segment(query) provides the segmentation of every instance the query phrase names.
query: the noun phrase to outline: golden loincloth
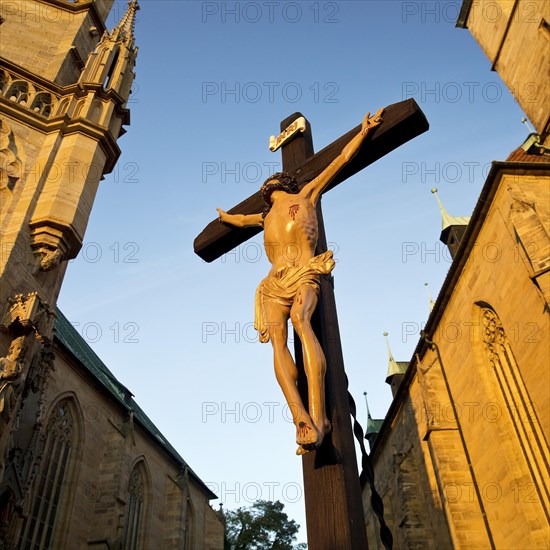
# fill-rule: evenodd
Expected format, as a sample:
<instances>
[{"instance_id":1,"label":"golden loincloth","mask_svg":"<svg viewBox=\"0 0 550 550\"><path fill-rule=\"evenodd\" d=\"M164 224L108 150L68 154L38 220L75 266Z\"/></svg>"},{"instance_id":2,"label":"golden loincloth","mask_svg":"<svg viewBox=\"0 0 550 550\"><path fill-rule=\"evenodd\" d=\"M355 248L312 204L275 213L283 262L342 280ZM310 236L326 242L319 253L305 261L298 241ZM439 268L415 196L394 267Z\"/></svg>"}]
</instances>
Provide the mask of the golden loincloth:
<instances>
[{"instance_id":1,"label":"golden loincloth","mask_svg":"<svg viewBox=\"0 0 550 550\"><path fill-rule=\"evenodd\" d=\"M275 274L268 276L262 280L256 291L255 302L255 316L254 327L259 333L260 342L265 343L269 341L268 325L265 313L264 300L273 301L291 308L297 292L300 287L305 285L312 286L318 291L319 285L319 275L330 273L335 266L332 251L328 251L315 257L311 258L307 264L301 267L285 266L278 269Z\"/></svg>"}]
</instances>

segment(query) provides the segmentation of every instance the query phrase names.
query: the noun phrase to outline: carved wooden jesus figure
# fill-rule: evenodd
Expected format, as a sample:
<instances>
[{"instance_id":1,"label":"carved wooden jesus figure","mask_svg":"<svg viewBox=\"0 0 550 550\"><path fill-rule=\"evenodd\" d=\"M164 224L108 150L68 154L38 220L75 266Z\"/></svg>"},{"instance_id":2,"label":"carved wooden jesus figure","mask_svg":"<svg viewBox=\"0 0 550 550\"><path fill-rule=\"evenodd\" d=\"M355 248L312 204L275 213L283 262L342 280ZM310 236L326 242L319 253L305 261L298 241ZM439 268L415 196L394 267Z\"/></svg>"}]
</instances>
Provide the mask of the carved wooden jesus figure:
<instances>
[{"instance_id":1,"label":"carved wooden jesus figure","mask_svg":"<svg viewBox=\"0 0 550 550\"><path fill-rule=\"evenodd\" d=\"M317 305L320 275L330 273L335 265L331 250L315 257L318 234L316 207L319 197L335 176L357 152L370 130L378 126L382 120L383 108L371 118L369 112L363 121L361 130L344 148L339 156L318 176L299 190L296 181L287 173L277 173L266 180L261 189L262 196L267 205L263 213L248 215L231 215L219 209L220 221L237 227L260 226L264 227L264 244L267 256L272 265L269 274L260 284L256 292L255 309L255 326L261 342L271 341L273 346L275 373L291 412L296 429L297 454L303 454L319 447L331 427L325 411L325 392L324 383L326 368L325 356L311 326L311 318ZM289 317L302 344L305 372L308 384L308 409L304 406L297 388L298 371L287 345L287 325Z\"/></svg>"}]
</instances>

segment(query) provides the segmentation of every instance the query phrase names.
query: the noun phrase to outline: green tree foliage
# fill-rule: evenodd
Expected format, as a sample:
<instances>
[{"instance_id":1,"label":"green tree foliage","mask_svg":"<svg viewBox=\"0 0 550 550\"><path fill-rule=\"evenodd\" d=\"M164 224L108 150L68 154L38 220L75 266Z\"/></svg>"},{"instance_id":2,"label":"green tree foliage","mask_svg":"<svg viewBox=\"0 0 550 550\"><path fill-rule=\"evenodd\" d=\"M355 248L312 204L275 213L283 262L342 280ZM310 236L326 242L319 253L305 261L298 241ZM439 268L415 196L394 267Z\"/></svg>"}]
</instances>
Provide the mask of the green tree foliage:
<instances>
[{"instance_id":1,"label":"green tree foliage","mask_svg":"<svg viewBox=\"0 0 550 550\"><path fill-rule=\"evenodd\" d=\"M225 512L225 541L224 550L292 550L308 548L305 544L294 545L299 526L295 521L288 518L287 514L283 511L284 505L278 501L274 502L259 500L249 507L243 507Z\"/></svg>"}]
</instances>

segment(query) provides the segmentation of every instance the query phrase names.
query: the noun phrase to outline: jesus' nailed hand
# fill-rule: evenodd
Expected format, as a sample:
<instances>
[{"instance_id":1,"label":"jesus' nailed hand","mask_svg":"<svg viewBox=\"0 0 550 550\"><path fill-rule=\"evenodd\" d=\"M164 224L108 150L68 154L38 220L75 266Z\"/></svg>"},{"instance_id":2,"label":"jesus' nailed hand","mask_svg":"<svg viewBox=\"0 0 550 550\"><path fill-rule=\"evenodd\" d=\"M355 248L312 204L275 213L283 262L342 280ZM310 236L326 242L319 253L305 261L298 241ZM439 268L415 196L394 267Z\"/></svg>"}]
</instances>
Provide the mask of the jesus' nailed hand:
<instances>
[{"instance_id":1,"label":"jesus' nailed hand","mask_svg":"<svg viewBox=\"0 0 550 550\"><path fill-rule=\"evenodd\" d=\"M318 232L316 205L320 196L336 175L356 154L368 133L382 122L383 108L373 116L365 115L361 130L344 148L339 156L318 176L300 189L294 178L287 173L275 173L263 184L260 191L266 204L265 212L251 215L229 214L218 208L220 222L227 223L237 227L260 226L264 228L264 244L267 256L272 266L268 275L260 284L256 292L255 309L255 327L259 332L261 342L271 341L273 346L275 373L291 412L296 429L297 454L300 455L318 448L332 427L326 415L324 381L326 369L325 356L311 326L311 318L317 304L320 274L329 274L334 266L331 250L315 257ZM302 344L304 364L308 385L308 409L305 408L297 388L298 371L287 345L287 325L289 317Z\"/></svg>"}]
</instances>

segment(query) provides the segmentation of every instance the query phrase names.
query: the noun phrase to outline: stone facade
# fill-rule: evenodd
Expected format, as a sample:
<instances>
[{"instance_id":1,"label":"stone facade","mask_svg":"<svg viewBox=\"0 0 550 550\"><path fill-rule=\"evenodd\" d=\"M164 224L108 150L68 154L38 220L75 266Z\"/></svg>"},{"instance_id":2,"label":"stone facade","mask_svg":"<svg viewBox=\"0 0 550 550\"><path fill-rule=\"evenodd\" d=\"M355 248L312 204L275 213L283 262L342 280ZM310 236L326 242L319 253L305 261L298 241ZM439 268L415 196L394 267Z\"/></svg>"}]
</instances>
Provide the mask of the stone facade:
<instances>
[{"instance_id":1,"label":"stone facade","mask_svg":"<svg viewBox=\"0 0 550 550\"><path fill-rule=\"evenodd\" d=\"M426 326L424 337L419 343L372 450L377 488L385 503L385 514L398 548L546 548L550 545L549 514L550 508L549 465L550 406L549 333L550 293L537 278L550 275L550 255L548 231L550 224L550 163L504 162L494 164L451 269ZM371 548L381 547L377 541L375 518L366 518ZM364 491L365 509L369 509L370 492ZM521 241L519 234L529 235Z\"/></svg>"},{"instance_id":2,"label":"stone facade","mask_svg":"<svg viewBox=\"0 0 550 550\"><path fill-rule=\"evenodd\" d=\"M550 72L550 3L546 0L464 0L457 26L468 28L491 62L493 70L497 71L536 129L545 142L550 132L548 106L550 102L550 82L548 76Z\"/></svg>"},{"instance_id":3,"label":"stone facade","mask_svg":"<svg viewBox=\"0 0 550 550\"><path fill-rule=\"evenodd\" d=\"M547 150L550 97L548 75L550 56L548 25L550 5L547 1L499 0L492 2L464 0L457 26L468 27L537 129L505 162L494 162L473 214L461 234L459 247L442 238L453 253L453 262L405 375L392 382L393 402L371 448L377 490L383 498L386 521L393 533L396 548L489 548L550 548L550 158ZM381 548L376 517L366 514L369 548ZM370 489L363 492L365 510L370 510Z\"/></svg>"},{"instance_id":4,"label":"stone facade","mask_svg":"<svg viewBox=\"0 0 550 550\"><path fill-rule=\"evenodd\" d=\"M52 368L42 395L32 394L28 396L18 414L12 454L4 475L4 494L11 493L13 505L11 521L3 523L4 548L23 548L32 541L33 548L150 548L214 550L223 548L223 523L209 505L209 499L216 498L159 432L132 398L131 393L116 379L62 314L57 311ZM47 535L36 526L42 522L52 525L51 534ZM131 506L134 497L140 506ZM49 514L55 514L55 521L50 521ZM57 436L50 442L52 432Z\"/></svg>"},{"instance_id":5,"label":"stone facade","mask_svg":"<svg viewBox=\"0 0 550 550\"><path fill-rule=\"evenodd\" d=\"M113 29L108 30L105 23L114 0L22 0L15 2L1 0L0 106L0 548L174 548L219 549L223 548L223 525L208 503L214 496L133 401L131 396L55 308L68 260L78 255L101 178L112 170L120 154L117 141L131 120L127 104L133 80L137 49L133 32L138 0L130 0L127 11Z\"/></svg>"}]
</instances>

